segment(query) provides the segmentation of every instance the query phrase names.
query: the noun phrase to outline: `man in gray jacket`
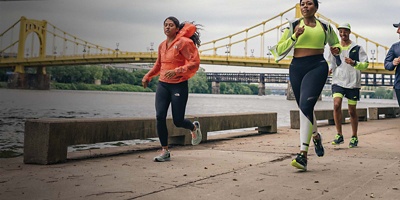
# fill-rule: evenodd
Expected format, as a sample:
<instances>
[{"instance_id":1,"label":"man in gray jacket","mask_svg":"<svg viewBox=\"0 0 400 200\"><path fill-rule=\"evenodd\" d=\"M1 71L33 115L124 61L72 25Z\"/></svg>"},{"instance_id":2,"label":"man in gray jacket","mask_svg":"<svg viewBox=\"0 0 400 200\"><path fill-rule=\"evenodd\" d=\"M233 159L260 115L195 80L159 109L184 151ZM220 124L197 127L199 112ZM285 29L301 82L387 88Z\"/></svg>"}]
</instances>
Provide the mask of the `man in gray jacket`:
<instances>
[{"instance_id":1,"label":"man in gray jacket","mask_svg":"<svg viewBox=\"0 0 400 200\"><path fill-rule=\"evenodd\" d=\"M400 107L400 104L400 56L400 42L397 42L392 45L387 54L385 60L384 65L385 69L391 71L395 70L395 78L394 85L393 87L397 97L397 100ZM400 34L400 26L400 22L392 25L396 28L397 28L397 33ZM399 37L400 39L400 35L399 34Z\"/></svg>"},{"instance_id":2,"label":"man in gray jacket","mask_svg":"<svg viewBox=\"0 0 400 200\"><path fill-rule=\"evenodd\" d=\"M340 25L338 28L341 41L341 46L342 50L339 56L333 56L332 52L329 59L331 64L330 67L330 73L332 73L332 91L334 102L334 118L337 134L332 143L334 146L345 142L342 131L342 100L345 96L348 100L348 110L349 112L352 130L352 137L349 144L349 148L357 146L358 142L357 132L358 128L358 117L356 109L357 102L360 98L361 78L361 74L360 70L365 70L368 66L368 58L366 53L362 47L350 40L351 29L350 24L346 23Z\"/></svg>"}]
</instances>

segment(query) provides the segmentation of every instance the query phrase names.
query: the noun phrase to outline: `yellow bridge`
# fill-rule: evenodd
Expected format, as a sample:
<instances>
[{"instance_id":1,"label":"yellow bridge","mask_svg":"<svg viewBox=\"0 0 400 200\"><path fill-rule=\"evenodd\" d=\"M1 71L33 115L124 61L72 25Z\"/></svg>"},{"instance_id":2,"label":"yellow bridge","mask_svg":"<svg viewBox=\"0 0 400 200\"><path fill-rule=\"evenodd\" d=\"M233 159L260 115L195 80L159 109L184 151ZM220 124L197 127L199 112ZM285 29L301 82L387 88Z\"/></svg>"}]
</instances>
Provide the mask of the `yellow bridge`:
<instances>
[{"instance_id":1,"label":"yellow bridge","mask_svg":"<svg viewBox=\"0 0 400 200\"><path fill-rule=\"evenodd\" d=\"M41 21L20 17L22 18L0 35L0 68L13 68L14 72L24 74L26 67L35 67L38 74L46 74L45 67L52 66L78 65L108 63L153 63L158 55L151 48L151 52L129 52L118 50L118 43L116 49L108 48L83 40L58 28L54 25L46 21ZM291 59L283 60L276 64L268 50L266 43L275 44L279 40L282 30L287 24L285 18L293 18L293 12L295 18L301 17L300 7L297 3L295 6L273 17L239 32L211 41L203 43L200 48L201 64L240 66L274 68L288 68ZM372 63L368 69L363 73L386 74L394 74L384 69L383 64L383 60L389 48L362 36L352 31L352 36L368 53L371 49L372 57ZM335 27L339 25L321 14L317 13L317 16L329 22ZM248 49L251 44L261 47L258 49ZM13 32L19 32L19 36L14 39ZM4 41L9 41L10 43L4 45ZM255 55L257 50L259 56Z\"/></svg>"}]
</instances>

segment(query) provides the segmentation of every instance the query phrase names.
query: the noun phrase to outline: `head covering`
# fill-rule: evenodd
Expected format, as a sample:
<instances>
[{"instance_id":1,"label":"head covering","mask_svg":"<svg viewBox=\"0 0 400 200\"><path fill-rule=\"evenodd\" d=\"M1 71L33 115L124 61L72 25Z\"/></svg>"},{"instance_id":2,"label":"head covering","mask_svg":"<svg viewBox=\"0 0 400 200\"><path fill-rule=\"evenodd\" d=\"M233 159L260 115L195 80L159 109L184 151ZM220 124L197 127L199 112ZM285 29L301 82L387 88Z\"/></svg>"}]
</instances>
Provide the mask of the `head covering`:
<instances>
[{"instance_id":1,"label":"head covering","mask_svg":"<svg viewBox=\"0 0 400 200\"><path fill-rule=\"evenodd\" d=\"M341 29L342 28L351 30L351 27L349 23L344 23L340 25L339 25L338 29Z\"/></svg>"},{"instance_id":2,"label":"head covering","mask_svg":"<svg viewBox=\"0 0 400 200\"><path fill-rule=\"evenodd\" d=\"M400 26L400 22L396 24L393 24L394 27L397 28Z\"/></svg>"},{"instance_id":3,"label":"head covering","mask_svg":"<svg viewBox=\"0 0 400 200\"><path fill-rule=\"evenodd\" d=\"M181 36L189 38L196 32L197 28L194 24L190 23L184 23L183 29L182 27L178 33L180 37Z\"/></svg>"}]
</instances>

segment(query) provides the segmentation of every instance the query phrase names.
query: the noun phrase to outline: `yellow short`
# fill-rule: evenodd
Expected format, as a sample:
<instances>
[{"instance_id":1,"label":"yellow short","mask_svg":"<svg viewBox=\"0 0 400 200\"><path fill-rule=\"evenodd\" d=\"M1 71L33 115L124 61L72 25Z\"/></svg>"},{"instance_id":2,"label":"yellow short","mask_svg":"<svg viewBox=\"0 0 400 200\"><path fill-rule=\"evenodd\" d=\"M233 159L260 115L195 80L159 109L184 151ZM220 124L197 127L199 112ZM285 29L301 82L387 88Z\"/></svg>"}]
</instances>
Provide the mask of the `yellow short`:
<instances>
[{"instance_id":1,"label":"yellow short","mask_svg":"<svg viewBox=\"0 0 400 200\"><path fill-rule=\"evenodd\" d=\"M357 101L349 99L348 100L348 105L355 105L353 106L357 105ZM339 93L334 93L333 96L333 98L340 97L338 98L343 98L343 94Z\"/></svg>"}]
</instances>

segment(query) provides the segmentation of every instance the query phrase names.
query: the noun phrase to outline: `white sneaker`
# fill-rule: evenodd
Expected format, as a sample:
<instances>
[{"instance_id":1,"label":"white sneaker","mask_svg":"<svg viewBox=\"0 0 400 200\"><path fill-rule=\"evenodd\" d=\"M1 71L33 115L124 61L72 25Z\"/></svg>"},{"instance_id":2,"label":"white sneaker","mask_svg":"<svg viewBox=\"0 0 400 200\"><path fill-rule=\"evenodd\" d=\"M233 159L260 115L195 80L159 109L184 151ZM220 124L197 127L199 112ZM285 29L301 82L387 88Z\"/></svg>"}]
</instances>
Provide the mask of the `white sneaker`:
<instances>
[{"instance_id":1,"label":"white sneaker","mask_svg":"<svg viewBox=\"0 0 400 200\"><path fill-rule=\"evenodd\" d=\"M154 161L156 162L160 162L169 161L170 159L170 152L167 150L163 150L161 154L160 155L153 158Z\"/></svg>"},{"instance_id":2,"label":"white sneaker","mask_svg":"<svg viewBox=\"0 0 400 200\"><path fill-rule=\"evenodd\" d=\"M198 145L202 140L202 134L200 128L200 123L198 121L194 121L193 123L196 128L196 131L195 129L194 133L196 137L194 138L192 133L192 142L191 140L192 145Z\"/></svg>"}]
</instances>

